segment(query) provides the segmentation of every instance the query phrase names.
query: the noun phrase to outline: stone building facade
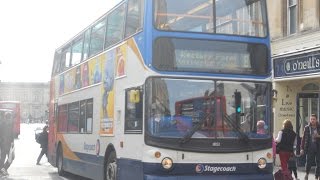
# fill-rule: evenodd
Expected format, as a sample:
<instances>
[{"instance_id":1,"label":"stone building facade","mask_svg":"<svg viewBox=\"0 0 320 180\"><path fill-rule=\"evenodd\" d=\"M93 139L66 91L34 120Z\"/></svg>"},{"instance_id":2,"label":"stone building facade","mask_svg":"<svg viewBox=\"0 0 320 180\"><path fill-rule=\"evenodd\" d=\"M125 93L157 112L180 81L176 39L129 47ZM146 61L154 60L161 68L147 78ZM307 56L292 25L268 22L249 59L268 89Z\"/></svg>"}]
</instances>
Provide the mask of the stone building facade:
<instances>
[{"instance_id":1,"label":"stone building facade","mask_svg":"<svg viewBox=\"0 0 320 180\"><path fill-rule=\"evenodd\" d=\"M34 122L38 122L46 120L48 115L49 92L49 83L36 83L4 82L0 82L0 101L20 101L21 105L21 122L25 122L29 119Z\"/></svg>"},{"instance_id":2,"label":"stone building facade","mask_svg":"<svg viewBox=\"0 0 320 180\"><path fill-rule=\"evenodd\" d=\"M320 0L267 0L268 5L269 23L271 39L273 68L273 101L274 123L274 136L281 129L283 120L288 119L293 121L294 128L301 136L303 127L309 122L309 118L311 114L315 114L319 115L320 110L319 106L320 98Z\"/></svg>"}]
</instances>

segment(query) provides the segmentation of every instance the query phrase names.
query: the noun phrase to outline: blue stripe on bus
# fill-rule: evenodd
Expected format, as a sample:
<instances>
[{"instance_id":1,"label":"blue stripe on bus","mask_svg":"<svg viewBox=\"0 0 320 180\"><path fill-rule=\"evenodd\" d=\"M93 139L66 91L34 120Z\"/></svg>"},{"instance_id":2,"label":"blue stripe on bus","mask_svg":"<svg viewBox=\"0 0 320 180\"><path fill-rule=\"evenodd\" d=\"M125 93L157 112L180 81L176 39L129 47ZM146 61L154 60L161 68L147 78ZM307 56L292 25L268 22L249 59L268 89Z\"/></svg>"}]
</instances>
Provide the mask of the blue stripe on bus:
<instances>
[{"instance_id":1,"label":"blue stripe on bus","mask_svg":"<svg viewBox=\"0 0 320 180\"><path fill-rule=\"evenodd\" d=\"M146 60L145 62L146 59L145 55L146 53L146 48L144 48L145 42L146 44L143 32L142 32L140 33L139 33L133 37L134 39L140 54L141 54L141 55L145 64Z\"/></svg>"},{"instance_id":2,"label":"blue stripe on bus","mask_svg":"<svg viewBox=\"0 0 320 180\"><path fill-rule=\"evenodd\" d=\"M90 163L98 164L99 165L103 165L104 161L104 156L100 156L89 154L77 152L74 152L79 158L80 159L83 161Z\"/></svg>"},{"instance_id":3,"label":"blue stripe on bus","mask_svg":"<svg viewBox=\"0 0 320 180\"><path fill-rule=\"evenodd\" d=\"M203 180L215 178L216 179L233 179L242 180L255 179L253 180L262 179L273 179L273 167L271 163L263 170L261 170L258 168L256 163L220 164L206 164L208 163L200 164L194 164L176 163L171 171L168 171L162 168L160 163L144 163L138 160L125 159L121 158L118 161L118 175L119 179L141 180L142 179L160 179L184 180L197 178L198 179L203 179ZM198 171L196 171L196 167L200 167Z\"/></svg>"},{"instance_id":4,"label":"blue stripe on bus","mask_svg":"<svg viewBox=\"0 0 320 180\"><path fill-rule=\"evenodd\" d=\"M273 175L271 174L267 174L259 175L261 174L256 174L254 175L223 175L205 176L201 175L195 176L160 176L146 175L144 176L144 180L196 180L213 180L211 179L218 180L273 180Z\"/></svg>"},{"instance_id":5,"label":"blue stripe on bus","mask_svg":"<svg viewBox=\"0 0 320 180\"><path fill-rule=\"evenodd\" d=\"M92 179L103 179L103 165L100 164L83 161L77 161L64 158L64 170L73 174L74 174Z\"/></svg>"},{"instance_id":6,"label":"blue stripe on bus","mask_svg":"<svg viewBox=\"0 0 320 180\"><path fill-rule=\"evenodd\" d=\"M141 180L142 179L163 179L165 178L170 180L191 179L197 177L197 179L201 179L205 180L214 177L218 179L224 179L228 176L228 179L267 179L272 177L273 167L271 163L267 164L266 168L262 170L258 168L256 163L237 163L233 164L199 163L174 163L173 169L170 171L163 169L160 163L147 163L140 160L122 158L117 159L118 167L118 175L119 179ZM76 161L64 158L65 169L75 174L95 179L102 179L103 173L103 169L104 157L84 153L74 152L82 161Z\"/></svg>"},{"instance_id":7,"label":"blue stripe on bus","mask_svg":"<svg viewBox=\"0 0 320 180\"><path fill-rule=\"evenodd\" d=\"M117 159L118 167L118 179L123 180L139 180L143 179L148 180L183 180L195 179L205 180L214 178L217 179L229 179L246 180L255 179L253 180L262 179L272 179L273 166L270 162L263 171L258 168L256 163L217 164L213 163L174 163L173 170L169 171L162 168L160 163L148 163L137 160L121 158ZM103 166L104 158L105 157L81 153L76 153L81 160L82 161L76 161L64 158L65 171L69 171L75 174L93 179L103 179Z\"/></svg>"}]
</instances>

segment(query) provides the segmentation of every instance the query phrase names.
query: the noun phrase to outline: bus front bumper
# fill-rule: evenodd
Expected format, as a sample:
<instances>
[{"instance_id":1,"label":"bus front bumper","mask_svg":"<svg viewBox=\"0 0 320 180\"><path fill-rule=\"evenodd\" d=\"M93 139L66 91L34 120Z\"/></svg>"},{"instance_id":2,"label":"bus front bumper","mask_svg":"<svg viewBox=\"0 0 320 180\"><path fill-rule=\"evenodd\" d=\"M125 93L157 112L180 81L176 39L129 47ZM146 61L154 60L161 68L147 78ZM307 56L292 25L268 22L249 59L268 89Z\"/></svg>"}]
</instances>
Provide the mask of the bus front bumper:
<instances>
[{"instance_id":1,"label":"bus front bumper","mask_svg":"<svg viewBox=\"0 0 320 180\"><path fill-rule=\"evenodd\" d=\"M148 175L144 175L144 180L195 180L193 179L202 180L213 180L211 179L220 180L273 180L273 174L259 174L251 175L253 174L250 174L246 175L214 175L210 176L206 175L190 176L160 176Z\"/></svg>"}]
</instances>

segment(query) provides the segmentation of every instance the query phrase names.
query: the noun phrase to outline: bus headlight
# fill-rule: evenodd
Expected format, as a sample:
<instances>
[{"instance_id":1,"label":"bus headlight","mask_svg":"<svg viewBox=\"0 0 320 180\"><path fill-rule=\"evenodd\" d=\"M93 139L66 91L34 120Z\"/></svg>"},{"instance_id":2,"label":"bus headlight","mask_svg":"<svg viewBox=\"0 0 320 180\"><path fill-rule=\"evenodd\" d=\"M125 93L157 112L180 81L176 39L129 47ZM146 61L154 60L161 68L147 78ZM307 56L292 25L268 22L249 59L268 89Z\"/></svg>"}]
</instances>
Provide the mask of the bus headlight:
<instances>
[{"instance_id":1,"label":"bus headlight","mask_svg":"<svg viewBox=\"0 0 320 180\"><path fill-rule=\"evenodd\" d=\"M162 161L161 163L163 168L167 170L171 169L173 165L173 162L171 158L167 157L165 157Z\"/></svg>"},{"instance_id":2,"label":"bus headlight","mask_svg":"<svg viewBox=\"0 0 320 180\"><path fill-rule=\"evenodd\" d=\"M266 167L267 163L266 159L264 158L260 158L257 163L259 168L262 169L264 169Z\"/></svg>"}]
</instances>

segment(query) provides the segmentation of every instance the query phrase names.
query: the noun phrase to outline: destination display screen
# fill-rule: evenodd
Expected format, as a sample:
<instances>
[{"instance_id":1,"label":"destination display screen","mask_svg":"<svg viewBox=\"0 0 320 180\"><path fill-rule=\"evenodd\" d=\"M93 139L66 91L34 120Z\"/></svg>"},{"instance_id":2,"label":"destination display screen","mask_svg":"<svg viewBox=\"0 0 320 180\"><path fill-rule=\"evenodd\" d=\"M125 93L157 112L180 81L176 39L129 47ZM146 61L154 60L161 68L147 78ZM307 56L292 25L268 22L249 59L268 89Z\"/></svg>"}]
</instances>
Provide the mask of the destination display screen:
<instances>
[{"instance_id":1,"label":"destination display screen","mask_svg":"<svg viewBox=\"0 0 320 180\"><path fill-rule=\"evenodd\" d=\"M199 72L240 74L267 75L268 73L267 67L268 63L267 49L264 45L233 42L212 41L202 40L181 39L171 38L160 38L155 40L153 52L153 65L156 69L164 71L182 71Z\"/></svg>"},{"instance_id":2,"label":"destination display screen","mask_svg":"<svg viewBox=\"0 0 320 180\"><path fill-rule=\"evenodd\" d=\"M196 67L196 68L201 69L206 69L209 71L212 69L220 70L221 69L231 69L236 70L239 66L243 68L250 68L250 57L249 53L242 53L244 54L230 52L232 53L222 52L207 51L195 50L187 50L177 49L176 51L175 49L176 59L176 63L177 67L185 69L192 69Z\"/></svg>"}]
</instances>

